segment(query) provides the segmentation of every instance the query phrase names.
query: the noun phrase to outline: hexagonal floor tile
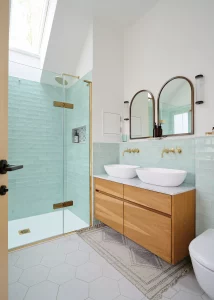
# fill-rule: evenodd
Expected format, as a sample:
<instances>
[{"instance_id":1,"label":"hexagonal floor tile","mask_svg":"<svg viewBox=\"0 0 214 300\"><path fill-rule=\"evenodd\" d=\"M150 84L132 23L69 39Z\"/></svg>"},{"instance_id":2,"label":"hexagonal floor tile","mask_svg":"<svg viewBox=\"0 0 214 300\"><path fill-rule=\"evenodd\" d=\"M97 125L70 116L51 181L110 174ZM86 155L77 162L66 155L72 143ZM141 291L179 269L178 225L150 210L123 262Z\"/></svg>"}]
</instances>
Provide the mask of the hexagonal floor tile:
<instances>
[{"instance_id":1,"label":"hexagonal floor tile","mask_svg":"<svg viewBox=\"0 0 214 300\"><path fill-rule=\"evenodd\" d=\"M169 290L165 290L167 291L163 293L162 296L166 298L171 299L177 292L177 291L170 287L170 288L167 289Z\"/></svg>"},{"instance_id":2,"label":"hexagonal floor tile","mask_svg":"<svg viewBox=\"0 0 214 300\"><path fill-rule=\"evenodd\" d=\"M90 282L98 278L102 275L102 272L101 267L93 263L89 262L88 262L83 265L78 267L77 266L76 278L83 280L87 282Z\"/></svg>"},{"instance_id":3,"label":"hexagonal floor tile","mask_svg":"<svg viewBox=\"0 0 214 300\"><path fill-rule=\"evenodd\" d=\"M69 241L70 239L71 238L67 235L68 236L59 237L53 240L52 239L52 243L56 244L57 246L61 243L65 241Z\"/></svg>"},{"instance_id":4,"label":"hexagonal floor tile","mask_svg":"<svg viewBox=\"0 0 214 300\"><path fill-rule=\"evenodd\" d=\"M35 255L39 255L43 256L47 255L51 253L55 250L58 249L56 248L59 246L51 241L50 242L46 242L32 246L26 248L18 251L15 253L21 257L31 256L31 257Z\"/></svg>"},{"instance_id":5,"label":"hexagonal floor tile","mask_svg":"<svg viewBox=\"0 0 214 300\"><path fill-rule=\"evenodd\" d=\"M55 252L56 251L57 251L58 246L57 244L52 242L51 240L50 242L48 242L42 243L33 247L32 247L31 251L35 253L36 254L38 254L44 256L48 255Z\"/></svg>"},{"instance_id":6,"label":"hexagonal floor tile","mask_svg":"<svg viewBox=\"0 0 214 300\"><path fill-rule=\"evenodd\" d=\"M61 251L66 254L70 253L71 252L77 251L79 246L79 242L75 240L74 241L68 240L61 242L58 247L59 251Z\"/></svg>"},{"instance_id":7,"label":"hexagonal floor tile","mask_svg":"<svg viewBox=\"0 0 214 300\"><path fill-rule=\"evenodd\" d=\"M8 265L11 266L15 265L15 264L19 258L19 256L15 253L10 253L8 256Z\"/></svg>"},{"instance_id":8,"label":"hexagonal floor tile","mask_svg":"<svg viewBox=\"0 0 214 300\"><path fill-rule=\"evenodd\" d=\"M40 283L29 288L29 289L25 298L25 300L56 300L59 286L56 284L48 281L44 281Z\"/></svg>"},{"instance_id":9,"label":"hexagonal floor tile","mask_svg":"<svg viewBox=\"0 0 214 300\"><path fill-rule=\"evenodd\" d=\"M48 281L49 280L53 282L58 284L62 284L68 281L69 281L75 277L76 268L74 266L66 264L61 264L51 269L50 273L48 277Z\"/></svg>"},{"instance_id":10,"label":"hexagonal floor tile","mask_svg":"<svg viewBox=\"0 0 214 300\"><path fill-rule=\"evenodd\" d=\"M17 282L15 283L14 283L10 285L9 284L8 293L8 299L11 300L23 300L27 292L28 288L25 286Z\"/></svg>"},{"instance_id":11,"label":"hexagonal floor tile","mask_svg":"<svg viewBox=\"0 0 214 300\"><path fill-rule=\"evenodd\" d=\"M21 283L27 286L32 286L36 284L46 280L49 272L49 268L46 267L41 265L38 265L25 270L24 271L21 276L19 280Z\"/></svg>"},{"instance_id":12,"label":"hexagonal floor tile","mask_svg":"<svg viewBox=\"0 0 214 300\"><path fill-rule=\"evenodd\" d=\"M88 284L82 281L75 279L74 279L60 286L58 295L57 300L69 300L73 299L78 300L83 300L87 298L88 296Z\"/></svg>"},{"instance_id":13,"label":"hexagonal floor tile","mask_svg":"<svg viewBox=\"0 0 214 300\"><path fill-rule=\"evenodd\" d=\"M176 300L201 300L202 298L198 295L196 295L182 291L179 292L171 299Z\"/></svg>"},{"instance_id":14,"label":"hexagonal floor tile","mask_svg":"<svg viewBox=\"0 0 214 300\"><path fill-rule=\"evenodd\" d=\"M120 272L119 272L111 265L107 263L104 265L103 266L103 276L107 277L112 279L119 280L124 277L123 276Z\"/></svg>"},{"instance_id":15,"label":"hexagonal floor tile","mask_svg":"<svg viewBox=\"0 0 214 300\"><path fill-rule=\"evenodd\" d=\"M99 299L106 300L110 300L114 299L118 296L120 295L120 294L117 281L113 280L109 278L101 277L90 284L89 295L92 299L97 300L101 300Z\"/></svg>"},{"instance_id":16,"label":"hexagonal floor tile","mask_svg":"<svg viewBox=\"0 0 214 300\"><path fill-rule=\"evenodd\" d=\"M52 252L50 255L44 256L41 262L41 264L47 267L50 267L51 268L56 266L65 262L66 256L66 254L63 254L60 252L57 253L57 252L52 254Z\"/></svg>"},{"instance_id":17,"label":"hexagonal floor tile","mask_svg":"<svg viewBox=\"0 0 214 300\"><path fill-rule=\"evenodd\" d=\"M72 265L75 266L79 266L85 263L89 260L89 253L78 250L78 251L68 254L66 260L67 263Z\"/></svg>"},{"instance_id":18,"label":"hexagonal floor tile","mask_svg":"<svg viewBox=\"0 0 214 300\"><path fill-rule=\"evenodd\" d=\"M125 278L123 278L119 280L119 286L121 294L122 295L126 297L131 299L132 300L140 300L145 297L144 296L132 283Z\"/></svg>"},{"instance_id":19,"label":"hexagonal floor tile","mask_svg":"<svg viewBox=\"0 0 214 300\"><path fill-rule=\"evenodd\" d=\"M11 284L17 282L20 277L23 271L23 270L20 269L14 266L10 266L8 270L9 274L8 275L8 283Z\"/></svg>"},{"instance_id":20,"label":"hexagonal floor tile","mask_svg":"<svg viewBox=\"0 0 214 300\"><path fill-rule=\"evenodd\" d=\"M121 295L114 300L130 300L130 298L125 297ZM143 299L142 298L142 300L143 300Z\"/></svg>"},{"instance_id":21,"label":"hexagonal floor tile","mask_svg":"<svg viewBox=\"0 0 214 300\"><path fill-rule=\"evenodd\" d=\"M70 236L69 234L69 238L71 241L75 241L73 240L80 242L82 241L82 237L81 239L77 234L71 234Z\"/></svg>"},{"instance_id":22,"label":"hexagonal floor tile","mask_svg":"<svg viewBox=\"0 0 214 300\"><path fill-rule=\"evenodd\" d=\"M79 244L79 250L80 250L84 251L89 252L89 253L94 251L94 249L87 244L87 243L82 240Z\"/></svg>"},{"instance_id":23,"label":"hexagonal floor tile","mask_svg":"<svg viewBox=\"0 0 214 300\"><path fill-rule=\"evenodd\" d=\"M22 269L26 269L30 267L38 265L41 261L42 259L42 255L34 253L35 252L28 252L30 253L25 256L21 256L17 261L15 265L17 267L18 267Z\"/></svg>"},{"instance_id":24,"label":"hexagonal floor tile","mask_svg":"<svg viewBox=\"0 0 214 300\"><path fill-rule=\"evenodd\" d=\"M199 285L193 271L189 273L186 276L181 278L176 285L176 289L177 288L186 292L189 293L202 296L204 292Z\"/></svg>"},{"instance_id":25,"label":"hexagonal floor tile","mask_svg":"<svg viewBox=\"0 0 214 300\"><path fill-rule=\"evenodd\" d=\"M96 264L101 265L101 266L106 265L107 261L101 256L96 252L94 251L95 252L91 252L90 255L90 261Z\"/></svg>"}]
</instances>

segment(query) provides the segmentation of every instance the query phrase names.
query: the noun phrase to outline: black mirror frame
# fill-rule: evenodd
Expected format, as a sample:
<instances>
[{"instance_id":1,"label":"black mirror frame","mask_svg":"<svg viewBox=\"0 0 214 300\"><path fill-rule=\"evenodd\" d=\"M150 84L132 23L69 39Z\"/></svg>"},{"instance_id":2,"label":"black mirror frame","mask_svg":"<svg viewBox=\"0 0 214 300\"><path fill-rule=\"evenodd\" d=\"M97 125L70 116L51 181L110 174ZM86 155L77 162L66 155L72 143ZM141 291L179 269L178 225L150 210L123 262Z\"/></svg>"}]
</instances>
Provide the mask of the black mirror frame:
<instances>
[{"instance_id":1,"label":"black mirror frame","mask_svg":"<svg viewBox=\"0 0 214 300\"><path fill-rule=\"evenodd\" d=\"M192 112L191 125L191 133L175 134L163 135L163 137L174 136L178 136L193 135L194 133L194 87L191 81L187 78L183 76L176 76L167 81L162 87L159 93L157 101L157 105L158 123L159 125L160 119L160 114L159 110L160 106L160 97L163 90L168 83L176 79L182 79L186 80L189 84L191 89L191 108Z\"/></svg>"},{"instance_id":2,"label":"black mirror frame","mask_svg":"<svg viewBox=\"0 0 214 300\"><path fill-rule=\"evenodd\" d=\"M131 101L129 110L130 118L130 126L129 130L130 136L130 140L144 139L149 138L151 137L147 136L149 137L142 137L132 138L131 135L131 111L132 105L134 100L137 95L143 92L146 92L150 94L152 98L151 97L153 104L153 125L155 121L155 99L153 95L150 91L146 90L141 90L137 92L133 97Z\"/></svg>"}]
</instances>

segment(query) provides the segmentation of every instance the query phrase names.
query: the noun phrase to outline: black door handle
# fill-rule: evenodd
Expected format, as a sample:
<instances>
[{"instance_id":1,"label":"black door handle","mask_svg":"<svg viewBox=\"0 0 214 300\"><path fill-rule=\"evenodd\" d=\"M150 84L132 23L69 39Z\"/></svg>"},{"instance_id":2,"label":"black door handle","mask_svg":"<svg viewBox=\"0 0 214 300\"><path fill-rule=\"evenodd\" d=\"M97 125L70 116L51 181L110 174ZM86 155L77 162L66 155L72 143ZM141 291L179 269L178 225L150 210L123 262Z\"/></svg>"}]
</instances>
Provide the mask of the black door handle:
<instances>
[{"instance_id":1,"label":"black door handle","mask_svg":"<svg viewBox=\"0 0 214 300\"><path fill-rule=\"evenodd\" d=\"M23 165L16 165L18 166L13 165L9 165L7 161L8 160L1 160L0 163L0 174L5 174L9 171L13 171L18 170L23 168Z\"/></svg>"},{"instance_id":2,"label":"black door handle","mask_svg":"<svg viewBox=\"0 0 214 300\"><path fill-rule=\"evenodd\" d=\"M9 190L8 189L5 185L2 185L0 188L0 195L2 195L2 196L6 194Z\"/></svg>"}]
</instances>

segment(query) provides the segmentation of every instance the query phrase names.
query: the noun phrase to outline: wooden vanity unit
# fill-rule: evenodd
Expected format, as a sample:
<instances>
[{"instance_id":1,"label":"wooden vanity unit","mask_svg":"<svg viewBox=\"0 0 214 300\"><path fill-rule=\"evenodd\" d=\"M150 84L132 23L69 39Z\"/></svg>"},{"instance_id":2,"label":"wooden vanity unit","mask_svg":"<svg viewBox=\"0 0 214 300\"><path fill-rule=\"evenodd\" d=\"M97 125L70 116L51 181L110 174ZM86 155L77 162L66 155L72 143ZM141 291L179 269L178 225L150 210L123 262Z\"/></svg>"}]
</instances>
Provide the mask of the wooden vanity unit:
<instances>
[{"instance_id":1,"label":"wooden vanity unit","mask_svg":"<svg viewBox=\"0 0 214 300\"><path fill-rule=\"evenodd\" d=\"M169 263L175 264L184 258L189 255L188 247L190 243L195 236L195 189L193 189L180 193L174 195L166 194L149 190L139 187L128 185L99 178L95 178L95 218L124 235L163 259Z\"/></svg>"}]
</instances>

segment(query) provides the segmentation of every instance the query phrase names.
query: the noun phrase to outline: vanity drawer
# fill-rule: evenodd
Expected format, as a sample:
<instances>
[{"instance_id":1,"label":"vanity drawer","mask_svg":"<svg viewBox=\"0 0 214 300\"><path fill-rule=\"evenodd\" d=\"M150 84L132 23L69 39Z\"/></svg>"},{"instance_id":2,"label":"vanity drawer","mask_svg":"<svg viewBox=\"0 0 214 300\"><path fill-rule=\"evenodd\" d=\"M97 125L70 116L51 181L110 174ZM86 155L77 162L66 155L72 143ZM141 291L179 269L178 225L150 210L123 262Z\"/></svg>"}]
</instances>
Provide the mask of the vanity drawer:
<instances>
[{"instance_id":1,"label":"vanity drawer","mask_svg":"<svg viewBox=\"0 0 214 300\"><path fill-rule=\"evenodd\" d=\"M124 235L155 254L162 258L168 262L171 262L171 218L145 209L136 205L133 205L128 203L124 203Z\"/></svg>"},{"instance_id":2,"label":"vanity drawer","mask_svg":"<svg viewBox=\"0 0 214 300\"><path fill-rule=\"evenodd\" d=\"M168 195L147 190L146 190L139 188L126 185L124 185L124 199L133 202L147 207L167 214L171 216L171 197L172 196Z\"/></svg>"},{"instance_id":3,"label":"vanity drawer","mask_svg":"<svg viewBox=\"0 0 214 300\"><path fill-rule=\"evenodd\" d=\"M123 209L123 201L98 192L95 192L95 218L114 229L122 234L123 234L123 216L124 218Z\"/></svg>"},{"instance_id":4,"label":"vanity drawer","mask_svg":"<svg viewBox=\"0 0 214 300\"><path fill-rule=\"evenodd\" d=\"M100 178L95 178L95 190L97 190L111 195L114 196L121 198L123 198L123 184L118 183L109 181L108 180L98 179Z\"/></svg>"}]
</instances>

